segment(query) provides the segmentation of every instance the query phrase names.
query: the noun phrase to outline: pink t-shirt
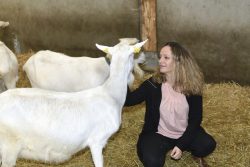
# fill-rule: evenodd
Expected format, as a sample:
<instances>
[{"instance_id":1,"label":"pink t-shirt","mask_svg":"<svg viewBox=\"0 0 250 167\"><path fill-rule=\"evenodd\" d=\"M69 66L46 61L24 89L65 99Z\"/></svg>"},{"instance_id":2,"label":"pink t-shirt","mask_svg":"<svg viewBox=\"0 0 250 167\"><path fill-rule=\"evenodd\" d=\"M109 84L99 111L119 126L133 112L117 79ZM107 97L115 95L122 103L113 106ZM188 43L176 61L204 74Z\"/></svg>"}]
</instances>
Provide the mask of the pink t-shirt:
<instances>
[{"instance_id":1,"label":"pink t-shirt","mask_svg":"<svg viewBox=\"0 0 250 167\"><path fill-rule=\"evenodd\" d=\"M189 106L186 99L185 95L181 93L175 91L170 84L166 83L163 83L161 88L162 90L162 98L160 106L160 119L158 127L158 133L164 136L171 138L176 139L182 136L188 124L188 118Z\"/></svg>"}]
</instances>

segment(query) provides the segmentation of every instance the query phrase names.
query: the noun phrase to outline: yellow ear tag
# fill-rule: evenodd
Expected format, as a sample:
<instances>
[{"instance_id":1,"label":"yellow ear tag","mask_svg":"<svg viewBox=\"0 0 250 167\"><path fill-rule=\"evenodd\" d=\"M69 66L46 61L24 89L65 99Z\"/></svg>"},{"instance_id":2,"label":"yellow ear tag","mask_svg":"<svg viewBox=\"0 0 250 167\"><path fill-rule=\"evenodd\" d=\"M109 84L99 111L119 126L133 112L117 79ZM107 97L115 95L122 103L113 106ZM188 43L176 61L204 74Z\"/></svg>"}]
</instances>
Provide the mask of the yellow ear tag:
<instances>
[{"instance_id":1,"label":"yellow ear tag","mask_svg":"<svg viewBox=\"0 0 250 167\"><path fill-rule=\"evenodd\" d=\"M134 48L134 53L139 53L141 49L142 48Z\"/></svg>"},{"instance_id":2,"label":"yellow ear tag","mask_svg":"<svg viewBox=\"0 0 250 167\"><path fill-rule=\"evenodd\" d=\"M108 54L108 48L106 48L102 51Z\"/></svg>"}]
</instances>

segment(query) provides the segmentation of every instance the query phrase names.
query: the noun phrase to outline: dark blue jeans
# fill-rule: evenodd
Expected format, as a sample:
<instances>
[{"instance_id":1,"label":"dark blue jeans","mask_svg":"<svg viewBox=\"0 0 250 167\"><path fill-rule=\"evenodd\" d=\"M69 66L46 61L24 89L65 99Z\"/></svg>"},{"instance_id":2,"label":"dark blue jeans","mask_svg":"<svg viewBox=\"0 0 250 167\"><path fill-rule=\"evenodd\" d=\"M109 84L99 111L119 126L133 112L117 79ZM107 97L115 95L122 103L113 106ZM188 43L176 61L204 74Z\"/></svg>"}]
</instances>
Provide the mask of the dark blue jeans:
<instances>
[{"instance_id":1,"label":"dark blue jeans","mask_svg":"<svg viewBox=\"0 0 250 167\"><path fill-rule=\"evenodd\" d=\"M168 138L157 133L141 133L138 140L137 145L137 153L141 162L143 163L144 167L163 167L164 165L167 152L173 148L178 140L179 139L174 139ZM197 157L204 157L212 153L216 146L216 143L212 136L211 136L202 129L197 134L195 138L192 143L188 146L186 151L187 151L191 152L191 154Z\"/></svg>"}]
</instances>

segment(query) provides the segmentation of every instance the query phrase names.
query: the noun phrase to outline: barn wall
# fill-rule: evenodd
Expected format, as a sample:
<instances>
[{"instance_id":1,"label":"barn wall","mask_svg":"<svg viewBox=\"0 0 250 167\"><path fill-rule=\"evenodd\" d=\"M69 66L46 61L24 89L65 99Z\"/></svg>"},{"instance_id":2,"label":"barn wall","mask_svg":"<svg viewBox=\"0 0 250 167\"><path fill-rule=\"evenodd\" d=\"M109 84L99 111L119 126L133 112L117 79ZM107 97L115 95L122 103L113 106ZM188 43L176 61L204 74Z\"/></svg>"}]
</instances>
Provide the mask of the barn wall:
<instances>
[{"instance_id":1,"label":"barn wall","mask_svg":"<svg viewBox=\"0 0 250 167\"><path fill-rule=\"evenodd\" d=\"M0 19L6 21L10 21L10 26L6 33L5 39L11 46L11 41L7 41L13 39L14 33L17 34L17 38L21 43L22 50L26 50L30 48L34 50L49 49L68 53L77 56L86 54L89 56L96 56L97 51L95 45L96 42L108 45L114 44L118 42L118 38L125 37L135 37L139 38L139 19L138 2L134 0L121 0L117 1L111 0L33 0L0 0Z\"/></svg>"},{"instance_id":2,"label":"barn wall","mask_svg":"<svg viewBox=\"0 0 250 167\"><path fill-rule=\"evenodd\" d=\"M95 57L103 54L94 47L96 42L101 44L112 45L116 43L118 38L123 37L135 37L140 38L139 12L139 0L43 0L0 0L0 20L10 21L10 27L5 30L3 35L0 31L0 38L7 42L9 47L14 48L13 43L13 39L19 42L22 51L26 51L30 48L34 50L48 49L62 52L75 56L85 55ZM198 61L204 73L207 81L233 81L244 84L250 84L250 0L194 0L190 1L184 0L157 0L157 27L158 49L167 41L175 40L189 48Z\"/></svg>"},{"instance_id":3,"label":"barn wall","mask_svg":"<svg viewBox=\"0 0 250 167\"><path fill-rule=\"evenodd\" d=\"M218 81L227 80L225 81L233 80L240 83L250 84L250 6L250 0L194 0L190 1L184 0L158 0L158 16L157 20L158 26L158 47L162 46L166 41L170 41L172 40L180 42L190 49L194 56L196 57L206 76L207 81Z\"/></svg>"}]
</instances>

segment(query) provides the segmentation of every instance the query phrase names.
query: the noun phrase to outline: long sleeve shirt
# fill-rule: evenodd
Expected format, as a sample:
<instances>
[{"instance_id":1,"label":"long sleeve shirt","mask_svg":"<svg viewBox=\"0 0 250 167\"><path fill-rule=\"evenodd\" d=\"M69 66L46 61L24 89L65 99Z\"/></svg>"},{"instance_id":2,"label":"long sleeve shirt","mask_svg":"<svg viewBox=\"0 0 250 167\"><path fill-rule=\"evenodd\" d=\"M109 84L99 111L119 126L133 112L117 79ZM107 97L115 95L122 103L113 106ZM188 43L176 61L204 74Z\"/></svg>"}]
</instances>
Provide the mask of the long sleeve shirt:
<instances>
[{"instance_id":1,"label":"long sleeve shirt","mask_svg":"<svg viewBox=\"0 0 250 167\"><path fill-rule=\"evenodd\" d=\"M144 124L143 126L142 133L157 133L160 117L160 104L162 99L161 84L155 82L150 78L142 83L139 88L132 92L128 92L125 104L126 106L130 106L135 105L141 103L145 101L146 109L144 120ZM192 141L196 135L197 132L203 128L199 125L201 125L202 119L202 96L198 95L190 95L186 97L189 106L188 119L188 124L186 129L183 134L178 140L176 146L183 151L184 150L185 150Z\"/></svg>"}]
</instances>

